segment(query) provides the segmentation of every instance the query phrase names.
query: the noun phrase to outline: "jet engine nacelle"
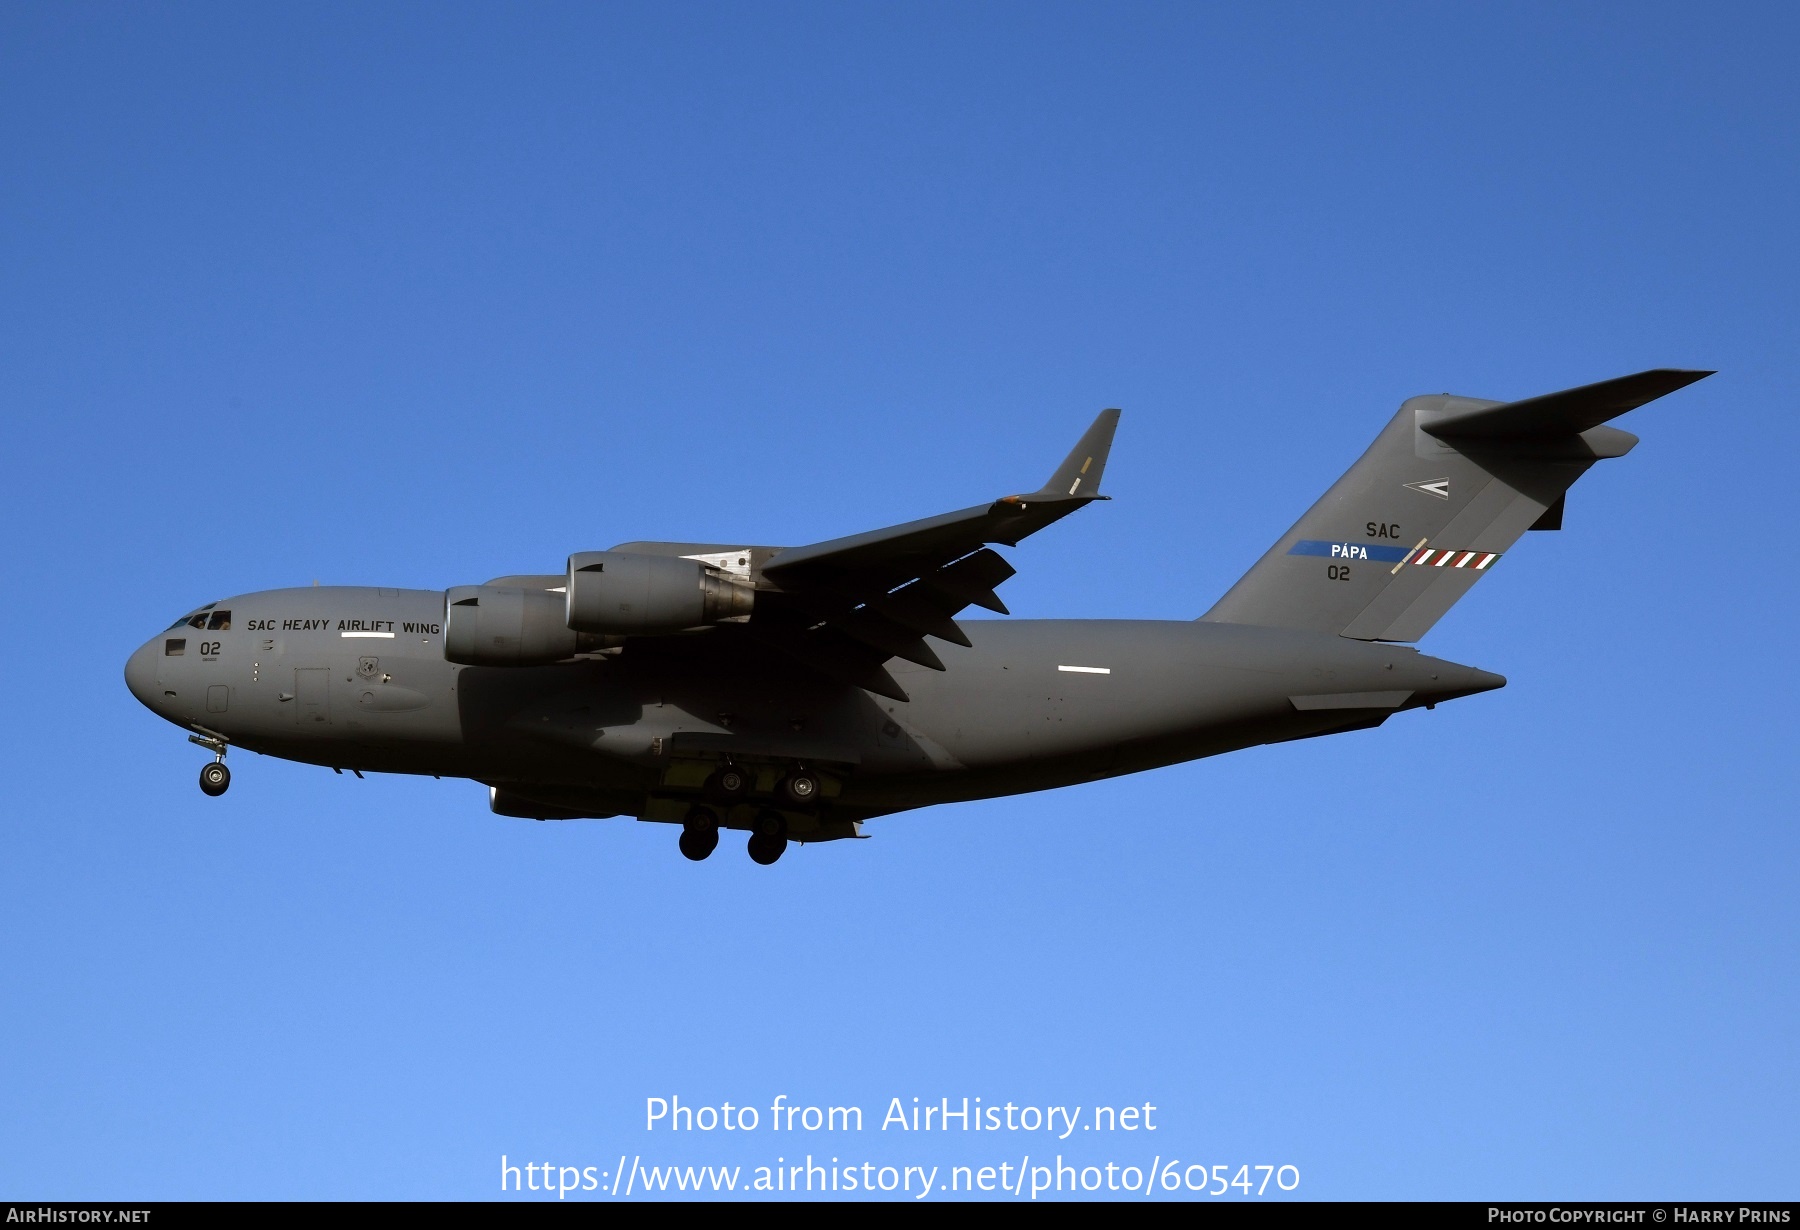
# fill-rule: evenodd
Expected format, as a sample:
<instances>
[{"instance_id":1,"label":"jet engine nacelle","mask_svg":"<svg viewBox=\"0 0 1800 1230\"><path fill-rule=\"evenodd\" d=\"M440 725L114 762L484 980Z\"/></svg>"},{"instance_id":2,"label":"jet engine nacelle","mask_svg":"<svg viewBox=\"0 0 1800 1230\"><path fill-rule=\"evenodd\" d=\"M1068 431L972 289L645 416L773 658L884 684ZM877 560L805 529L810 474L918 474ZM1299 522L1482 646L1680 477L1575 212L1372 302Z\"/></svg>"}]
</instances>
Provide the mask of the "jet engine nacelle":
<instances>
[{"instance_id":1,"label":"jet engine nacelle","mask_svg":"<svg viewBox=\"0 0 1800 1230\"><path fill-rule=\"evenodd\" d=\"M582 552L568 558L565 626L580 632L609 635L657 635L747 619L753 609L754 588L694 559L621 552Z\"/></svg>"},{"instance_id":2,"label":"jet engine nacelle","mask_svg":"<svg viewBox=\"0 0 1800 1230\"><path fill-rule=\"evenodd\" d=\"M586 649L599 647L598 638L583 636L565 623L562 594L508 586L456 586L446 591L445 658L454 663L478 666L531 666L558 662Z\"/></svg>"}]
</instances>

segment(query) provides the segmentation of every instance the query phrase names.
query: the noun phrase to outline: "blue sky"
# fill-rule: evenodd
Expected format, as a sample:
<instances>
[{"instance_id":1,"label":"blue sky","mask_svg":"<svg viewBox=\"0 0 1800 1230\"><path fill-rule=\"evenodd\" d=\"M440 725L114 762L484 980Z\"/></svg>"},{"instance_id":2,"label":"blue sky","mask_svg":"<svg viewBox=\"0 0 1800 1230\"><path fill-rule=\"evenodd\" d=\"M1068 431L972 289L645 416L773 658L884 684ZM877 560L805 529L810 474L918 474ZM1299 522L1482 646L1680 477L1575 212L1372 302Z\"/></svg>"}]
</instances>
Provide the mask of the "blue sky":
<instances>
[{"instance_id":1,"label":"blue sky","mask_svg":"<svg viewBox=\"0 0 1800 1230\"><path fill-rule=\"evenodd\" d=\"M9 768L0 870L0 1197L495 1197L499 1156L614 1168L617 1159L754 1166L800 1151L891 1164L985 1165L1035 1152L1096 1163L1294 1164L1311 1198L1783 1198L1800 1190L1793 616L1797 160L1796 13L1781 5L10 5L0 13L0 419L15 639L0 727ZM1101 406L1126 409L1106 484L1114 497L1012 551L1014 615L1189 619L1209 606L1414 393L1517 398L1654 366L1716 367L1721 374L1624 420L1645 442L1575 488L1562 535L1532 535L1422 646L1509 676L1509 688L1362 731L1047 794L923 811L874 823L874 840L804 848L764 870L733 849L691 866L658 825L504 821L470 782L350 777L248 756L220 801L193 786L201 755L127 694L124 656L181 611L230 593L309 582L438 587L559 566L566 553L641 538L803 543L963 506L1040 481ZM1157 1107L1155 1138L979 1140L875 1130L891 1097ZM870 1129L834 1138L644 1132L646 1097L767 1106L774 1099L865 1107Z\"/></svg>"}]
</instances>

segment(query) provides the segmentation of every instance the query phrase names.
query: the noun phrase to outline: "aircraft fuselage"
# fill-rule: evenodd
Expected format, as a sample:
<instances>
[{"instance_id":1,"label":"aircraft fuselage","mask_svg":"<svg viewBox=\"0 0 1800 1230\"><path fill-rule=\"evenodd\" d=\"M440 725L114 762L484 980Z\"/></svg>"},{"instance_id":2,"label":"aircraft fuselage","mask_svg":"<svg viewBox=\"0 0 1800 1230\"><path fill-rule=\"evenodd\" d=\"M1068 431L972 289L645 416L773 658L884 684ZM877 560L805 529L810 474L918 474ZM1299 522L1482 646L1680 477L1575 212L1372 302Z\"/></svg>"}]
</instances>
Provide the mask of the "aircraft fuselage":
<instances>
[{"instance_id":1,"label":"aircraft fuselage","mask_svg":"<svg viewBox=\"0 0 1800 1230\"><path fill-rule=\"evenodd\" d=\"M942 672L901 663L894 669L910 700L892 700L743 649L739 628L719 627L688 636L630 641L609 651L550 666L496 668L455 665L445 659L442 591L312 586L238 595L151 639L130 658L126 680L140 701L171 722L259 753L341 769L466 777L496 786L495 807L517 798L512 814L625 815L680 822L710 770L727 761L745 766L764 795L788 765L803 764L827 781L823 806L791 820L797 838L846 836L861 818L919 806L1063 786L1252 746L1378 724L1393 712L1500 686L1501 677L1419 654L1411 648L1302 631L1202 622L1103 620L977 620L958 623L973 645L944 647ZM749 827L752 802L722 817L726 827Z\"/></svg>"}]
</instances>

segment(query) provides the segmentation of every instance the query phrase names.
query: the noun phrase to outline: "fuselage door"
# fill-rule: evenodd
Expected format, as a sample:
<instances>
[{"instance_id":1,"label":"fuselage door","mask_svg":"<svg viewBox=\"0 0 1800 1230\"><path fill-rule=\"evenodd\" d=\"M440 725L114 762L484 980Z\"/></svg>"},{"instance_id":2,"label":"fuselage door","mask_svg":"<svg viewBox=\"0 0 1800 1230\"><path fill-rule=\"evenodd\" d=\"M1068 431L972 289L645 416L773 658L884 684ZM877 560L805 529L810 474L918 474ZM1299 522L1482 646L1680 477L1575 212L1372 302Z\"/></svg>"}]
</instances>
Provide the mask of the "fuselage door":
<instances>
[{"instance_id":1,"label":"fuselage door","mask_svg":"<svg viewBox=\"0 0 1800 1230\"><path fill-rule=\"evenodd\" d=\"M299 725L306 726L316 723L329 724L330 668L295 668L296 721Z\"/></svg>"}]
</instances>

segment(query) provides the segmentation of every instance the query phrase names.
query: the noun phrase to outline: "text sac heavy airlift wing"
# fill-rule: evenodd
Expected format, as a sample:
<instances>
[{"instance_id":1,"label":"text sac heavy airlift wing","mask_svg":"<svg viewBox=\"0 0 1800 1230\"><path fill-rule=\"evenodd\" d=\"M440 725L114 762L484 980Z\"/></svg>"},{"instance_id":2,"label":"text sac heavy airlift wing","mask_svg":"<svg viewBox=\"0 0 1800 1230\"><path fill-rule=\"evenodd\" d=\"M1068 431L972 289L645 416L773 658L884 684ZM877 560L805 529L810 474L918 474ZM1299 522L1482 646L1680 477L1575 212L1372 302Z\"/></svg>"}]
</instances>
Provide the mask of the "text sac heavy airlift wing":
<instances>
[{"instance_id":1,"label":"text sac heavy airlift wing","mask_svg":"<svg viewBox=\"0 0 1800 1230\"><path fill-rule=\"evenodd\" d=\"M1120 412L1111 408L1101 413L1043 487L1032 493L1006 496L988 504L808 546L781 549L763 562L755 612L745 631L756 640L832 677L901 702L908 698L883 664L896 656L939 671L946 668L925 640L930 636L965 647L970 643L953 618L970 604L1007 614L994 589L1016 571L987 544L1013 545L1095 500L1108 499L1098 491Z\"/></svg>"}]
</instances>

